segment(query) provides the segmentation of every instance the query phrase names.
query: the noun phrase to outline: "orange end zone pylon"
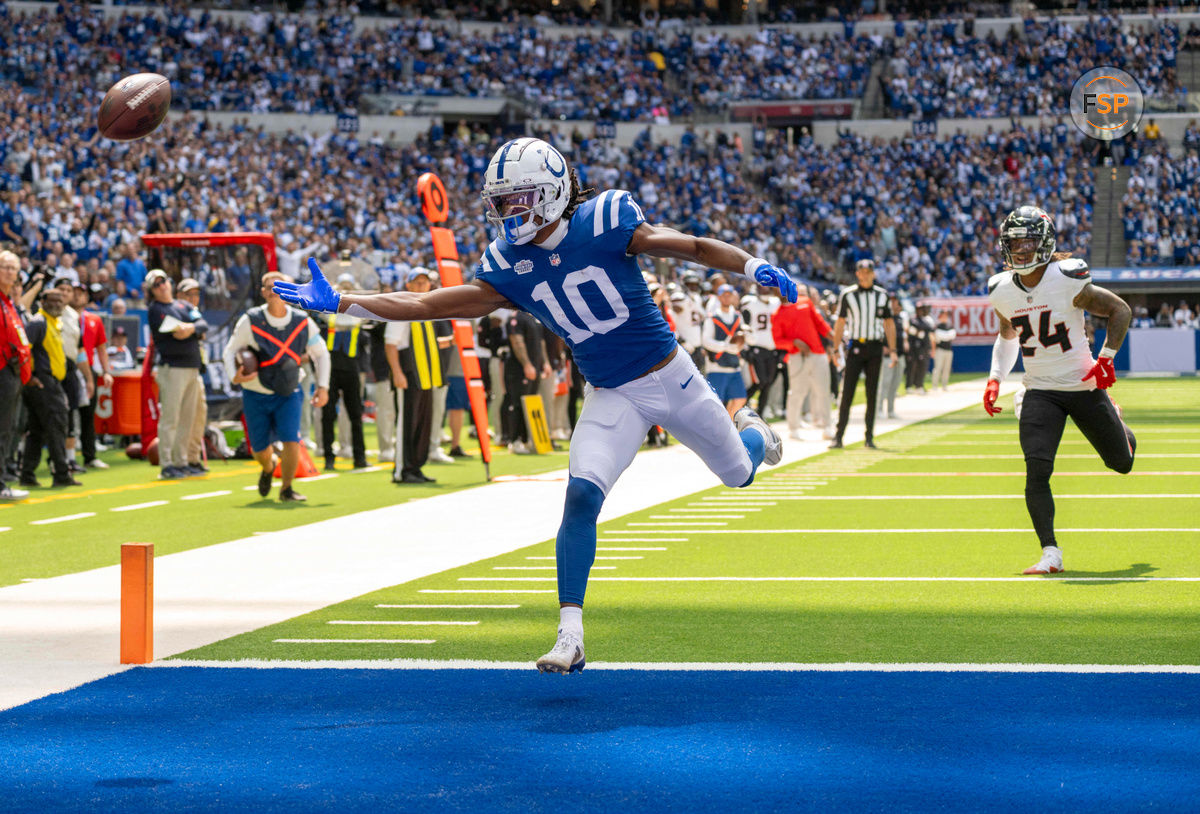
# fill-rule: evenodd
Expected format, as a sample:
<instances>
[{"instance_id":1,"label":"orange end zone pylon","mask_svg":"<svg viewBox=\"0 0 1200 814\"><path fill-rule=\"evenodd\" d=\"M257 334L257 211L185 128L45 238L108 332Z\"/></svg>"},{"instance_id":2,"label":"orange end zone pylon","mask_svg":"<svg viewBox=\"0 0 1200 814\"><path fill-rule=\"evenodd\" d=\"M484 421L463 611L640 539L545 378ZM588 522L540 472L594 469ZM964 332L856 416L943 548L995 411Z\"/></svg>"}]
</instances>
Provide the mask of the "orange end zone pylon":
<instances>
[{"instance_id":1,"label":"orange end zone pylon","mask_svg":"<svg viewBox=\"0 0 1200 814\"><path fill-rule=\"evenodd\" d=\"M443 286L463 285L463 276L453 232L447 228L435 225L448 219L448 198L444 185L435 173L426 172L419 177L417 187L422 203L422 211L429 222L435 258L439 275ZM459 352L470 404L473 423L477 432L486 479L490 480L491 451L488 430L486 395L482 381L480 365L475 348L472 321L454 319L454 339Z\"/></svg>"},{"instance_id":2,"label":"orange end zone pylon","mask_svg":"<svg viewBox=\"0 0 1200 814\"><path fill-rule=\"evenodd\" d=\"M121 547L120 649L120 664L145 664L153 661L153 566L154 548L152 543L125 543Z\"/></svg>"}]
</instances>

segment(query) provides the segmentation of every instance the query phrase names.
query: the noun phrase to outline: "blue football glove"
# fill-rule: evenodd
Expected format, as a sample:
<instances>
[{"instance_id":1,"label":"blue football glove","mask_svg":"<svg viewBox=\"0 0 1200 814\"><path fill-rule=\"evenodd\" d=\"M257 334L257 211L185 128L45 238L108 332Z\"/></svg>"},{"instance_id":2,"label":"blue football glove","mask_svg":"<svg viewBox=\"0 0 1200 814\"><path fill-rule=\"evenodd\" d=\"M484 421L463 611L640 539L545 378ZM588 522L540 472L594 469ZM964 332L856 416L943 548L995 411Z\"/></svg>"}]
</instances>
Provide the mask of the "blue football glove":
<instances>
[{"instance_id":1,"label":"blue football glove","mask_svg":"<svg viewBox=\"0 0 1200 814\"><path fill-rule=\"evenodd\" d=\"M309 282L302 285L286 281L276 281L272 286L274 293L286 302L306 310L337 314L341 296L330 284L313 258L309 258L308 265L312 278Z\"/></svg>"},{"instance_id":2,"label":"blue football glove","mask_svg":"<svg viewBox=\"0 0 1200 814\"><path fill-rule=\"evenodd\" d=\"M754 279L759 286L777 287L788 303L795 303L798 298L798 288L786 271L778 267L768 264L762 264L754 271Z\"/></svg>"}]
</instances>

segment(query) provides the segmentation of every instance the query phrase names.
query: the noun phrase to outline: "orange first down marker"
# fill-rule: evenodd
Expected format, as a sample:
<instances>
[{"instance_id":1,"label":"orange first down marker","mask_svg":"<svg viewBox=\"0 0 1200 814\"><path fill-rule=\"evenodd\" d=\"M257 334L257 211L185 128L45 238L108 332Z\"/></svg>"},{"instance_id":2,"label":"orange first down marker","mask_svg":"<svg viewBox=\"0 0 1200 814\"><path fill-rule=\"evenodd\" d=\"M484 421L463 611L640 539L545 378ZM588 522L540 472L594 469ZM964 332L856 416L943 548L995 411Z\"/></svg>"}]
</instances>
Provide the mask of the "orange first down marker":
<instances>
[{"instance_id":1,"label":"orange first down marker","mask_svg":"<svg viewBox=\"0 0 1200 814\"><path fill-rule=\"evenodd\" d=\"M145 664L153 661L153 567L154 547L152 543L127 543L121 545L121 599L120 664Z\"/></svg>"}]
</instances>

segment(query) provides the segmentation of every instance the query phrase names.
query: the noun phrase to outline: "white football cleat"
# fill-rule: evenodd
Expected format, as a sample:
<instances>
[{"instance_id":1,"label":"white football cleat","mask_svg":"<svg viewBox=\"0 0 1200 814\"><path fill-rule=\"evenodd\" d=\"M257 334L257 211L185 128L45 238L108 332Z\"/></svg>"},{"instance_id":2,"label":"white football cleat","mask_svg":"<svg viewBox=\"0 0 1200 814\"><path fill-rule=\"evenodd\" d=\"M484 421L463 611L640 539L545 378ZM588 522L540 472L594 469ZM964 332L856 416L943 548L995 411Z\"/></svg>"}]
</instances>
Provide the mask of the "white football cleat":
<instances>
[{"instance_id":1,"label":"white football cleat","mask_svg":"<svg viewBox=\"0 0 1200 814\"><path fill-rule=\"evenodd\" d=\"M455 459L450 456L439 447L434 447L430 452L428 458L430 461L438 463L455 463Z\"/></svg>"},{"instance_id":2,"label":"white football cleat","mask_svg":"<svg viewBox=\"0 0 1200 814\"><path fill-rule=\"evenodd\" d=\"M567 674L583 670L586 663L583 640L580 632L559 630L557 640L551 651L537 660L536 665L539 672Z\"/></svg>"},{"instance_id":3,"label":"white football cleat","mask_svg":"<svg viewBox=\"0 0 1200 814\"><path fill-rule=\"evenodd\" d=\"M747 405L738 410L734 416L734 421L739 434L744 430L751 427L755 428L763 435L765 443L764 462L768 465L775 465L780 462L782 455L782 442L780 438L758 414Z\"/></svg>"},{"instance_id":4,"label":"white football cleat","mask_svg":"<svg viewBox=\"0 0 1200 814\"><path fill-rule=\"evenodd\" d=\"M1061 550L1056 546L1049 546L1043 548L1042 558L1034 565L1024 570L1022 574L1029 575L1040 575L1064 572L1062 555Z\"/></svg>"}]
</instances>

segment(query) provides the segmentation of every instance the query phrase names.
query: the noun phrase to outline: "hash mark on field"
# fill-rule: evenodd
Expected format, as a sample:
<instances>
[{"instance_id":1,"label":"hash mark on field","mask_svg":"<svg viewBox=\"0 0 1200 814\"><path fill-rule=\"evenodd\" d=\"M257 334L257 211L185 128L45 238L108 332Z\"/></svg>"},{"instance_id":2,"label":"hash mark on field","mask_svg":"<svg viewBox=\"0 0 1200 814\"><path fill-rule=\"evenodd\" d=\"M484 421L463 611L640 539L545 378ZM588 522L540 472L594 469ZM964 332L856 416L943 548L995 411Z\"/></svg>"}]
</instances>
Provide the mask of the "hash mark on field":
<instances>
[{"instance_id":1,"label":"hash mark on field","mask_svg":"<svg viewBox=\"0 0 1200 814\"><path fill-rule=\"evenodd\" d=\"M598 547L596 551L665 551L669 549L666 547ZM615 541L619 543L623 541Z\"/></svg>"},{"instance_id":2,"label":"hash mark on field","mask_svg":"<svg viewBox=\"0 0 1200 814\"><path fill-rule=\"evenodd\" d=\"M715 522L698 521L694 522L631 522L626 525L633 527L678 526L724 526L729 525L725 522L717 521ZM650 529L647 533L654 533Z\"/></svg>"},{"instance_id":3,"label":"hash mark on field","mask_svg":"<svg viewBox=\"0 0 1200 814\"><path fill-rule=\"evenodd\" d=\"M517 609L521 607L519 604L377 604L373 607L380 608L405 609Z\"/></svg>"},{"instance_id":4,"label":"hash mark on field","mask_svg":"<svg viewBox=\"0 0 1200 814\"><path fill-rule=\"evenodd\" d=\"M197 500L233 494L230 490L221 490L219 491L201 493L183 496L181 500Z\"/></svg>"},{"instance_id":5,"label":"hash mark on field","mask_svg":"<svg viewBox=\"0 0 1200 814\"><path fill-rule=\"evenodd\" d=\"M700 514L708 512L719 511L724 510L718 507L709 506L698 508L673 508L669 509L670 512L683 513L693 513ZM761 508L746 508L739 504L736 510L744 512L756 512L761 511Z\"/></svg>"},{"instance_id":6,"label":"hash mark on field","mask_svg":"<svg viewBox=\"0 0 1200 814\"><path fill-rule=\"evenodd\" d=\"M985 495L969 494L917 495L908 494L898 495L848 495L844 496L826 495L810 495L780 496L781 500L834 501L887 500L978 500L1025 499L1024 495L1020 493ZM1054 499L1136 498L1177 499L1200 499L1200 494L1148 493L1110 494L1094 492L1086 494L1053 494Z\"/></svg>"},{"instance_id":7,"label":"hash mark on field","mask_svg":"<svg viewBox=\"0 0 1200 814\"><path fill-rule=\"evenodd\" d=\"M157 500L136 504L132 504L124 506L111 508L110 511L121 512L132 511L159 506L166 505L170 502L166 500Z\"/></svg>"},{"instance_id":8,"label":"hash mark on field","mask_svg":"<svg viewBox=\"0 0 1200 814\"><path fill-rule=\"evenodd\" d=\"M904 477L998 477L1024 478L1026 474L1024 470L1008 472L988 471L885 472L837 472L836 477L898 478ZM1109 470L1099 470L1095 471L1054 471L1054 478L1077 476L1089 477L1104 476L1124 477L1143 476L1193 476L1200 475L1200 471L1134 471L1124 474ZM776 477L789 477L784 474Z\"/></svg>"},{"instance_id":9,"label":"hash mark on field","mask_svg":"<svg viewBox=\"0 0 1200 814\"><path fill-rule=\"evenodd\" d=\"M95 516L96 512L83 512L80 513L45 519L40 520L30 521L30 525L45 525L93 517Z\"/></svg>"},{"instance_id":10,"label":"hash mark on field","mask_svg":"<svg viewBox=\"0 0 1200 814\"><path fill-rule=\"evenodd\" d=\"M383 620L376 621L368 620L333 620L326 623L332 625L386 625L409 626L471 626L478 625L479 621L445 621Z\"/></svg>"},{"instance_id":11,"label":"hash mark on field","mask_svg":"<svg viewBox=\"0 0 1200 814\"><path fill-rule=\"evenodd\" d=\"M593 559L598 561L607 560L630 560L643 559L643 557L637 556L598 556ZM527 556L525 560L557 560L556 556ZM599 550L607 550L605 549L596 549Z\"/></svg>"},{"instance_id":12,"label":"hash mark on field","mask_svg":"<svg viewBox=\"0 0 1200 814\"><path fill-rule=\"evenodd\" d=\"M556 570L557 566L495 566L492 570L516 570L525 571L548 570ZM593 566L590 570L594 571L601 570L616 570L616 566Z\"/></svg>"},{"instance_id":13,"label":"hash mark on field","mask_svg":"<svg viewBox=\"0 0 1200 814\"><path fill-rule=\"evenodd\" d=\"M623 532L619 531L604 531L601 533L621 535L620 539L607 538L601 541L607 543L648 542L660 543L663 542L688 542L688 539L684 537L667 537L645 538L640 537L624 536L632 533L627 531Z\"/></svg>"},{"instance_id":14,"label":"hash mark on field","mask_svg":"<svg viewBox=\"0 0 1200 814\"><path fill-rule=\"evenodd\" d=\"M980 454L912 455L905 454L901 457L906 460L1023 460L1023 456L1019 454ZM1139 459L1152 458L1200 458L1200 453L1145 453L1136 455ZM1097 458L1096 454L1069 453L1056 455L1057 460L1071 459L1084 460L1093 460Z\"/></svg>"},{"instance_id":15,"label":"hash mark on field","mask_svg":"<svg viewBox=\"0 0 1200 814\"><path fill-rule=\"evenodd\" d=\"M300 638L282 638L273 640L274 643L332 644L433 644L437 640L429 639L338 639Z\"/></svg>"},{"instance_id":16,"label":"hash mark on field","mask_svg":"<svg viewBox=\"0 0 1200 814\"><path fill-rule=\"evenodd\" d=\"M716 514L707 513L698 515L696 519L744 519L745 515L739 514ZM667 520L673 519L678 520L691 518L681 518L677 515L671 515L649 515L650 519Z\"/></svg>"}]
</instances>

